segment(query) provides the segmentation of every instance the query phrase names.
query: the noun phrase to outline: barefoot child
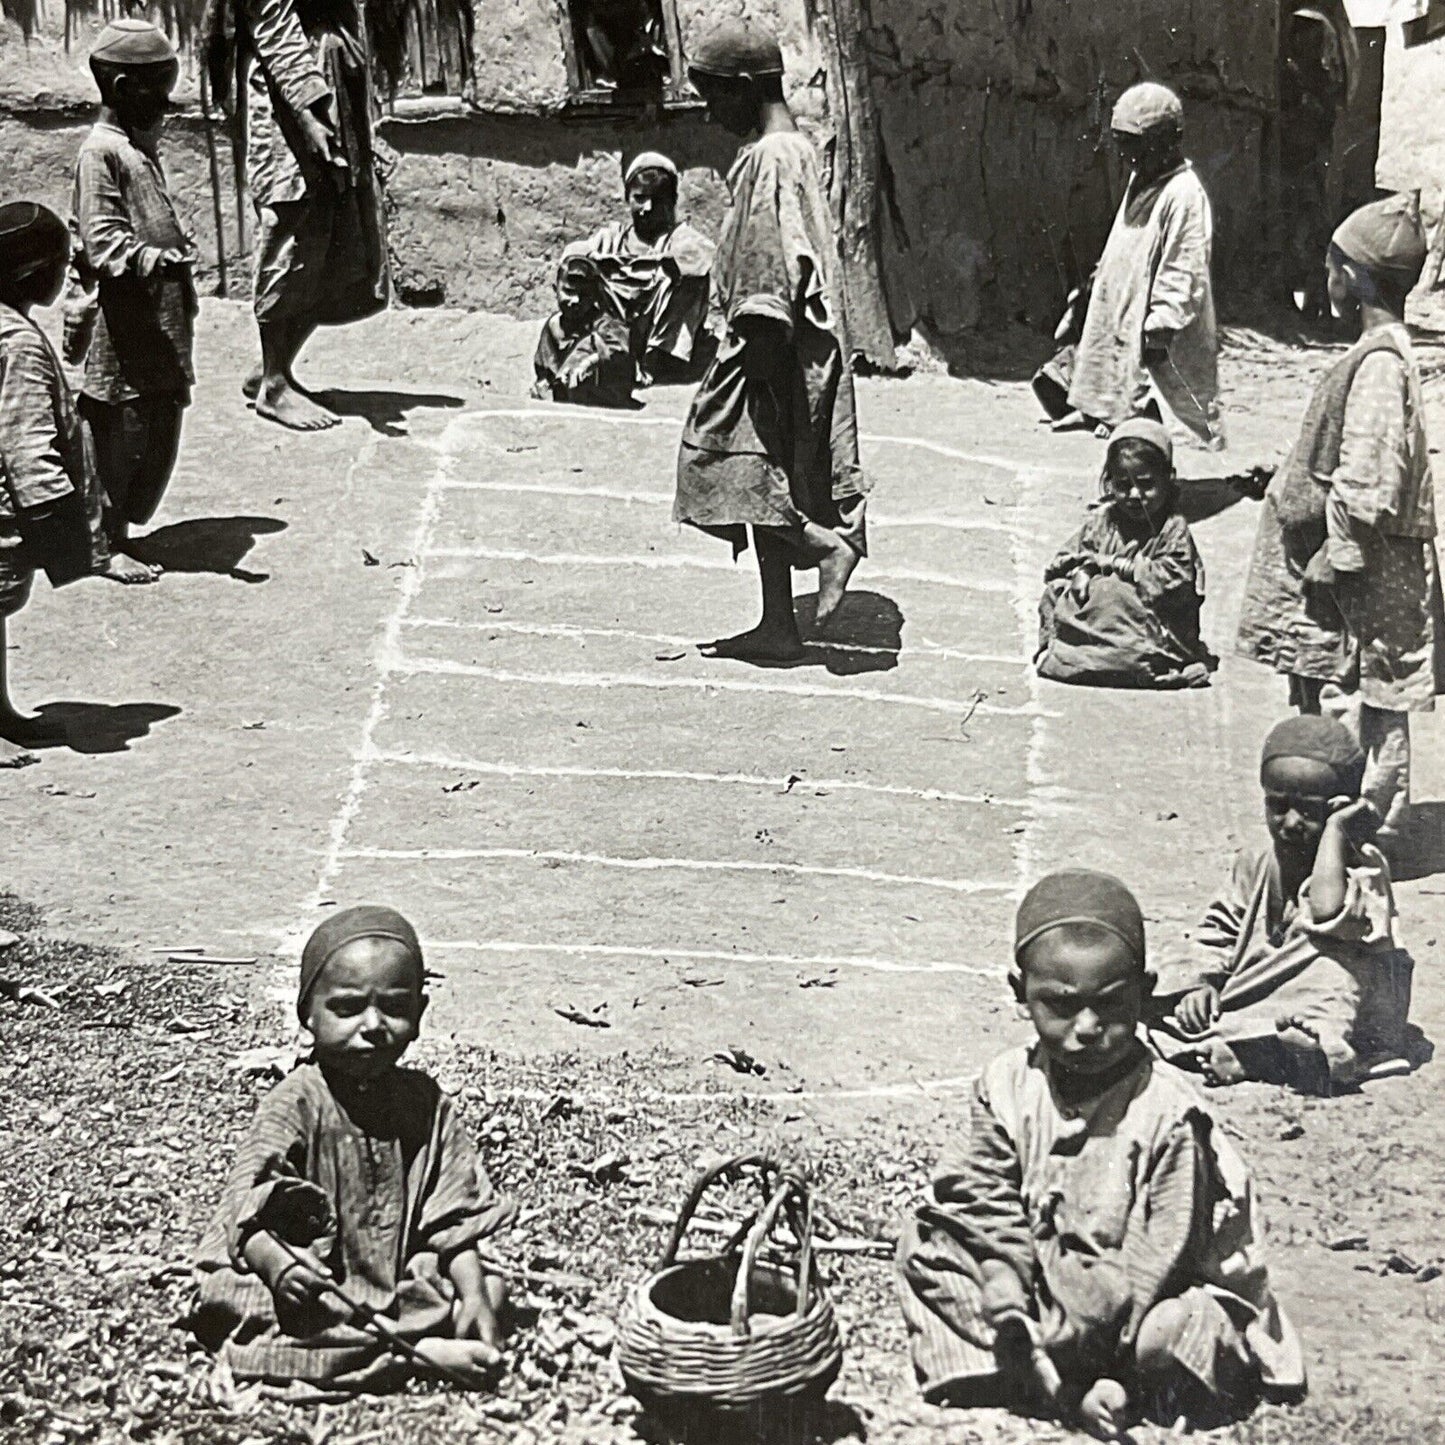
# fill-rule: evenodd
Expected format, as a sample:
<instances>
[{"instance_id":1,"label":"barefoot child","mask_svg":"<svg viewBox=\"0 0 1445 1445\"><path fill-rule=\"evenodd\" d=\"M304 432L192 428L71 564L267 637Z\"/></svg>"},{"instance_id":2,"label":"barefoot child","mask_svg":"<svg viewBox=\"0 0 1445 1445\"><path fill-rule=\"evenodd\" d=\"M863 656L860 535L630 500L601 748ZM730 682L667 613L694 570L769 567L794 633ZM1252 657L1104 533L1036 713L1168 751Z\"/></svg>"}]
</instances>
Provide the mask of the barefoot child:
<instances>
[{"instance_id":1,"label":"barefoot child","mask_svg":"<svg viewBox=\"0 0 1445 1445\"><path fill-rule=\"evenodd\" d=\"M106 497L106 523L111 552L109 575L122 582L153 582L159 571L132 556L130 528L148 522L159 506L175 465L183 417L193 381L193 320L198 306L192 278L193 244L175 210L160 159L159 142L169 95L180 73L176 53L164 35L147 21L123 18L106 25L89 57L101 98L101 115L80 149L75 176L72 224L76 232L78 281L94 308L94 329L88 339L80 409L94 447L98 475ZM87 341L83 326L74 332L75 352ZM67 346L68 361L82 359Z\"/></svg>"},{"instance_id":2,"label":"barefoot child","mask_svg":"<svg viewBox=\"0 0 1445 1445\"><path fill-rule=\"evenodd\" d=\"M380 1343L327 1286L333 1283L377 1315L436 1369L480 1387L500 1358L502 1282L486 1271L477 1246L512 1222L516 1206L493 1190L464 1127L431 1077L397 1065L417 1035L426 1003L421 947L410 924L392 909L366 905L337 913L317 927L303 951L297 1009L313 1040L313 1055L263 1100L199 1251L196 1332L240 1377L342 1390L390 1389L422 1365Z\"/></svg>"},{"instance_id":3,"label":"barefoot child","mask_svg":"<svg viewBox=\"0 0 1445 1445\"><path fill-rule=\"evenodd\" d=\"M618 303L601 276L596 262L584 256L565 257L559 264L555 286L559 309L544 325L534 356L535 383L532 392L538 399L616 407L630 407L638 378L630 346L628 326Z\"/></svg>"},{"instance_id":4,"label":"barefoot child","mask_svg":"<svg viewBox=\"0 0 1445 1445\"><path fill-rule=\"evenodd\" d=\"M1137 1033L1153 978L1146 972L1144 926L1138 904L1122 883L1106 874L1077 870L1047 876L1029 891L1018 912L1012 988L1036 1029L1037 1040L994 1058L979 1077L962 1157L936 1175L931 1198L905 1224L899 1248L900 1291L917 1377L934 1403L1044 1408L1076 1420L1099 1438L1116 1439L1138 1415L1207 1422L1246 1411L1264 1394L1301 1394L1305 1381L1297 1337L1273 1299L1251 1219L1251 1186L1246 1170L1182 1074L1151 1057Z\"/></svg>"},{"instance_id":5,"label":"barefoot child","mask_svg":"<svg viewBox=\"0 0 1445 1445\"><path fill-rule=\"evenodd\" d=\"M64 731L37 718L19 715L9 697L6 668L6 621L27 602L35 569L44 568L54 586L105 570L109 559L102 522L101 499L72 394L50 343L30 316L32 308L50 306L60 293L69 259L69 235L63 222L51 211L31 201L0 204L0 767L17 767L38 761L26 746L64 741Z\"/></svg>"},{"instance_id":6,"label":"barefoot child","mask_svg":"<svg viewBox=\"0 0 1445 1445\"><path fill-rule=\"evenodd\" d=\"M804 655L793 610L791 570L794 566L818 568L817 623L824 626L842 602L847 583L864 551L864 478L860 469L852 379L848 367L840 298L831 282L836 248L812 144L798 129L783 96L781 51L771 36L730 20L710 29L694 46L688 72L713 118L735 135L758 137L741 151L728 178L732 201L722 224L712 277L725 333L691 407L679 453L674 517L727 540L740 553L751 526L762 584L763 617L756 629L703 647L704 655L788 662Z\"/></svg>"},{"instance_id":7,"label":"barefoot child","mask_svg":"<svg viewBox=\"0 0 1445 1445\"><path fill-rule=\"evenodd\" d=\"M1365 757L1347 730L1331 717L1301 716L1277 724L1264 743L1260 775L1271 847L1240 854L1224 892L1212 903L1196 938L1193 958L1166 971L1159 1001L1164 1012L1152 1039L1163 1056L1225 1084L1253 1077L1323 1094L1356 1083L1374 1067L1399 1068L1410 1001L1411 961L1392 941L1394 907L1389 869L1381 852L1370 841L1379 817L1359 793Z\"/></svg>"},{"instance_id":8,"label":"barefoot child","mask_svg":"<svg viewBox=\"0 0 1445 1445\"><path fill-rule=\"evenodd\" d=\"M1200 639L1200 610L1204 595L1204 568L1187 524L1178 511L1172 445L1166 428L1152 419L1138 418L1123 422L1111 435L1102 478L1103 500L1047 567L1040 616L1039 675L1060 681L1129 687L1166 688L1206 685L1215 660Z\"/></svg>"}]
</instances>

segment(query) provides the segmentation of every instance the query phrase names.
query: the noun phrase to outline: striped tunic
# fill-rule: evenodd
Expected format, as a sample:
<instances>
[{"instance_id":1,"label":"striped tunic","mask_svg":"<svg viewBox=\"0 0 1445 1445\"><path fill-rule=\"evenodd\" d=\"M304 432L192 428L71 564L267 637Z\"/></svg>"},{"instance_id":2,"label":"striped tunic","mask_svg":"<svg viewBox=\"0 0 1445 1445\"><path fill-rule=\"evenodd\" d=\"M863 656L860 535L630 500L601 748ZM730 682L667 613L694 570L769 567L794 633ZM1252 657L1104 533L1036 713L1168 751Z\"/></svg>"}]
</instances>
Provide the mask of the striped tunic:
<instances>
[{"instance_id":1,"label":"striped tunic","mask_svg":"<svg viewBox=\"0 0 1445 1445\"><path fill-rule=\"evenodd\" d=\"M459 1119L434 1081L419 1071L400 1069L364 1090L326 1077L315 1063L303 1064L265 1098L236 1158L216 1213L199 1246L196 1262L199 1299L194 1321L197 1334L226 1360L236 1376L283 1384L294 1380L341 1389L381 1388L403 1373L402 1362L349 1322L300 1337L286 1332L277 1322L270 1281L253 1274L241 1254L277 1187L298 1179L318 1187L330 1204L332 1230L318 1239L292 1238L289 1243L310 1246L348 1293L387 1318L410 1340L449 1334L453 1290L446 1271L454 1257L511 1224L517 1210L512 1200L495 1192Z\"/></svg>"}]
</instances>

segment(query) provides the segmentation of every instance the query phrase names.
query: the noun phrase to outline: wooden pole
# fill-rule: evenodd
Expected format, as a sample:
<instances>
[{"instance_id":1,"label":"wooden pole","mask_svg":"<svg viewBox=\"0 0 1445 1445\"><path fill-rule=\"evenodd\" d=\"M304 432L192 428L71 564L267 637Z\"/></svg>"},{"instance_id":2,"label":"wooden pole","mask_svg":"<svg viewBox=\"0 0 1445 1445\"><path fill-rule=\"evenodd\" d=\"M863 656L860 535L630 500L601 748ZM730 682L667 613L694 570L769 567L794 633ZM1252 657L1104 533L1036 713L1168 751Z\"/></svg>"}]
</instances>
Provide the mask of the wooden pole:
<instances>
[{"instance_id":1,"label":"wooden pole","mask_svg":"<svg viewBox=\"0 0 1445 1445\"><path fill-rule=\"evenodd\" d=\"M220 170L215 139L215 128L210 99L209 77L203 64L200 74L200 98L213 204L213 215L218 273L218 295L225 299L229 292L223 205Z\"/></svg>"},{"instance_id":2,"label":"wooden pole","mask_svg":"<svg viewBox=\"0 0 1445 1445\"><path fill-rule=\"evenodd\" d=\"M809 21L820 42L825 61L829 104L836 139L829 196L838 233L849 339L853 353L882 368L891 369L896 361L895 343L881 271L881 242L879 186L881 135L868 72L864 36L870 22L866 0L807 0Z\"/></svg>"}]
</instances>

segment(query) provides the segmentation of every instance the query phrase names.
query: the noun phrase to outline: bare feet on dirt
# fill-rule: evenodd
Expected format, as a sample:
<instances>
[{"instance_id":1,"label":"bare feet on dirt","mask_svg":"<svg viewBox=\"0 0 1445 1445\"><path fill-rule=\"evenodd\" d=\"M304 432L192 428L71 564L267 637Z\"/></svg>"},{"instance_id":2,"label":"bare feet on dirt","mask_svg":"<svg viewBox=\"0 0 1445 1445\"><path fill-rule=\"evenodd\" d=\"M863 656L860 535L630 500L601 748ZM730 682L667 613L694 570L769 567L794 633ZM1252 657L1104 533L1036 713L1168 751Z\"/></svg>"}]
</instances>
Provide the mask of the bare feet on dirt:
<instances>
[{"instance_id":1,"label":"bare feet on dirt","mask_svg":"<svg viewBox=\"0 0 1445 1445\"><path fill-rule=\"evenodd\" d=\"M299 431L318 431L339 425L340 418L303 395L292 383L282 380L265 384L256 396L255 407L257 415L272 420L285 427Z\"/></svg>"},{"instance_id":2,"label":"bare feet on dirt","mask_svg":"<svg viewBox=\"0 0 1445 1445\"><path fill-rule=\"evenodd\" d=\"M18 744L0 738L0 769L16 769L40 763L39 757Z\"/></svg>"},{"instance_id":3,"label":"bare feet on dirt","mask_svg":"<svg viewBox=\"0 0 1445 1445\"><path fill-rule=\"evenodd\" d=\"M148 564L124 553L113 551L102 575L124 585L146 585L154 583L159 580L162 570L158 565Z\"/></svg>"},{"instance_id":4,"label":"bare feet on dirt","mask_svg":"<svg viewBox=\"0 0 1445 1445\"><path fill-rule=\"evenodd\" d=\"M839 539L837 545L821 558L818 564L818 592L814 624L820 628L827 625L841 605L850 578L860 559L858 552Z\"/></svg>"},{"instance_id":5,"label":"bare feet on dirt","mask_svg":"<svg viewBox=\"0 0 1445 1445\"><path fill-rule=\"evenodd\" d=\"M264 371L258 366L251 371L243 381L241 389L244 397L248 400L253 401L259 396L264 379Z\"/></svg>"},{"instance_id":6,"label":"bare feet on dirt","mask_svg":"<svg viewBox=\"0 0 1445 1445\"><path fill-rule=\"evenodd\" d=\"M1084 1395L1079 1408L1080 1422L1085 1430L1096 1439L1111 1441L1123 1440L1126 1432L1129 1401L1127 1392L1121 1383L1111 1378L1097 1380Z\"/></svg>"},{"instance_id":7,"label":"bare feet on dirt","mask_svg":"<svg viewBox=\"0 0 1445 1445\"><path fill-rule=\"evenodd\" d=\"M429 1364L459 1383L468 1383L472 1388L483 1389L493 1384L501 1361L500 1353L494 1347L479 1341L442 1338L425 1338L416 1343L417 1354Z\"/></svg>"},{"instance_id":8,"label":"bare feet on dirt","mask_svg":"<svg viewBox=\"0 0 1445 1445\"><path fill-rule=\"evenodd\" d=\"M773 629L760 625L746 632L699 645L700 654L710 658L726 658L763 662L794 662L802 659L807 653L797 636L782 629Z\"/></svg>"}]
</instances>

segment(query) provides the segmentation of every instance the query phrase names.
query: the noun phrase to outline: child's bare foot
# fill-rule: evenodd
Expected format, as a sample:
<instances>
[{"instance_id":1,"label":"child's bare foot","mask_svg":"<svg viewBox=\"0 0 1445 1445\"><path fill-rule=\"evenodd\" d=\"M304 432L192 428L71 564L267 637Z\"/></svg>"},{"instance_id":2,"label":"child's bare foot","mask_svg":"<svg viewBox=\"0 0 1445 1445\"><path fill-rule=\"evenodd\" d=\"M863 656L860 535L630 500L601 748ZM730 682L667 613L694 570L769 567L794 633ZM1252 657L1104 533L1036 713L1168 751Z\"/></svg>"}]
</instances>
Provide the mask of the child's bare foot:
<instances>
[{"instance_id":1,"label":"child's bare foot","mask_svg":"<svg viewBox=\"0 0 1445 1445\"><path fill-rule=\"evenodd\" d=\"M1296 1016L1282 1016L1276 1020L1275 1026L1280 1043L1291 1051L1301 1053L1323 1053L1323 1046L1319 1034L1308 1022Z\"/></svg>"},{"instance_id":2,"label":"child's bare foot","mask_svg":"<svg viewBox=\"0 0 1445 1445\"><path fill-rule=\"evenodd\" d=\"M159 578L162 570L159 566L145 563L123 552L113 551L102 575L124 585L147 585L156 582Z\"/></svg>"},{"instance_id":3,"label":"child's bare foot","mask_svg":"<svg viewBox=\"0 0 1445 1445\"><path fill-rule=\"evenodd\" d=\"M264 382L256 398L255 406L257 415L274 421L287 428L300 431L318 431L339 425L340 418L303 395L291 382L282 379Z\"/></svg>"},{"instance_id":4,"label":"child's bare foot","mask_svg":"<svg viewBox=\"0 0 1445 1445\"><path fill-rule=\"evenodd\" d=\"M749 631L708 643L699 645L699 653L708 658L728 658L760 662L794 662L802 659L807 653L795 632L760 624Z\"/></svg>"},{"instance_id":5,"label":"child's bare foot","mask_svg":"<svg viewBox=\"0 0 1445 1445\"><path fill-rule=\"evenodd\" d=\"M1124 1438L1128 1422L1129 1398L1124 1386L1116 1380L1106 1378L1096 1381L1084 1395L1079 1408L1080 1422L1088 1433L1100 1440L1116 1441Z\"/></svg>"},{"instance_id":6,"label":"child's bare foot","mask_svg":"<svg viewBox=\"0 0 1445 1445\"><path fill-rule=\"evenodd\" d=\"M487 1344L474 1340L459 1340L447 1338L426 1338L417 1342L415 1348L420 1358L458 1383L476 1389L487 1389L494 1383L501 1358L499 1351Z\"/></svg>"},{"instance_id":7,"label":"child's bare foot","mask_svg":"<svg viewBox=\"0 0 1445 1445\"><path fill-rule=\"evenodd\" d=\"M819 583L814 624L820 629L826 626L836 613L843 600L848 582L860 559L858 552L840 539L818 562Z\"/></svg>"},{"instance_id":8,"label":"child's bare foot","mask_svg":"<svg viewBox=\"0 0 1445 1445\"><path fill-rule=\"evenodd\" d=\"M261 390L264 378L264 373L261 367L257 366L243 379L242 388L243 396L252 401L258 397Z\"/></svg>"},{"instance_id":9,"label":"child's bare foot","mask_svg":"<svg viewBox=\"0 0 1445 1445\"><path fill-rule=\"evenodd\" d=\"M8 739L0 738L0 769L17 769L37 764L41 761L35 754Z\"/></svg>"}]
</instances>

